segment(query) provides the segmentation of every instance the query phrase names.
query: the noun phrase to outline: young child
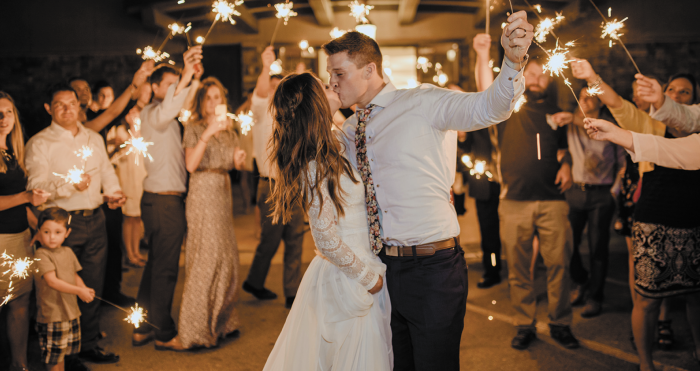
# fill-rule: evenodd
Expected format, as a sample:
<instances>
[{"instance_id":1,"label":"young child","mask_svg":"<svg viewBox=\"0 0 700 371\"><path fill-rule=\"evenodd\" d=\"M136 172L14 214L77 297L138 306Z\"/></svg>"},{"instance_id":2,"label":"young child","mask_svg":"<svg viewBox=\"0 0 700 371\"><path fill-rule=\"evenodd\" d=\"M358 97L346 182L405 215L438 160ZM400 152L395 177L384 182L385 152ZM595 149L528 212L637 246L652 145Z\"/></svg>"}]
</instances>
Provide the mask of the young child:
<instances>
[{"instance_id":1,"label":"young child","mask_svg":"<svg viewBox=\"0 0 700 371\"><path fill-rule=\"evenodd\" d=\"M37 238L41 245L35 253L35 258L40 259L37 263L38 271L35 276L35 283L38 309L37 318L37 331L39 336L43 362L47 364L47 369L51 371L64 371L64 356L79 353L81 340L80 331L80 313L76 296L86 303L90 302L94 299L95 293L93 289L87 287L77 273L82 268L71 248L61 246L70 233L69 223L70 217L67 211L57 207L52 207L41 212L38 219L38 229Z\"/></svg>"}]
</instances>

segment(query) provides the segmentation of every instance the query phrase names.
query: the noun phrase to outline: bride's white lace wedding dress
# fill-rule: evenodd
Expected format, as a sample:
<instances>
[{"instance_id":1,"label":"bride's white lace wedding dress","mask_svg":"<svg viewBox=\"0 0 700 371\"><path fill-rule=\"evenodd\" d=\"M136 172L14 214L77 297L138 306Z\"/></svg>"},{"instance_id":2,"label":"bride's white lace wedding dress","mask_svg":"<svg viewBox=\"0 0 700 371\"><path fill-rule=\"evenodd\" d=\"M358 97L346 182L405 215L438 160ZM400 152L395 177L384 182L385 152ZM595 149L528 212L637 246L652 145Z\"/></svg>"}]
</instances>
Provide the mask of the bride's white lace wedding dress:
<instances>
[{"instance_id":1,"label":"bride's white lace wedding dress","mask_svg":"<svg viewBox=\"0 0 700 371\"><path fill-rule=\"evenodd\" d=\"M391 307L385 281L382 290L373 295L367 291L376 284L379 275L384 276L386 267L370 248L368 227L365 206L365 194L360 175L355 170L355 178L361 181L354 184L347 175L343 175L340 182L345 202L345 215L339 218L331 201L325 179L317 189L321 194L314 195L308 212L312 235L318 251L304 275L291 311L264 368L271 371L288 370L300 371L329 370L337 371L366 370L380 371L393 369L390 321ZM310 162L309 167L309 179L315 179L316 162Z\"/></svg>"}]
</instances>

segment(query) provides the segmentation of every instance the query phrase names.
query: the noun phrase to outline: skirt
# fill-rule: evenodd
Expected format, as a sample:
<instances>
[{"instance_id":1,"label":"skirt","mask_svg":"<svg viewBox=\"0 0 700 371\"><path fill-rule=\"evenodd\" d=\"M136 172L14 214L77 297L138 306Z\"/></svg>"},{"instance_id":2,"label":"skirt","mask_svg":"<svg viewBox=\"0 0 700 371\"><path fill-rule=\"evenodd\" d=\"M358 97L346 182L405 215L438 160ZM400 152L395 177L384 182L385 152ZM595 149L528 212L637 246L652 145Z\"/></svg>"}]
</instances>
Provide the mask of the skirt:
<instances>
[{"instance_id":1,"label":"skirt","mask_svg":"<svg viewBox=\"0 0 700 371\"><path fill-rule=\"evenodd\" d=\"M688 229L676 228L651 223L635 222L633 226L635 283L635 290L643 296L653 298L661 298L692 293L700 292L700 227Z\"/></svg>"}]
</instances>

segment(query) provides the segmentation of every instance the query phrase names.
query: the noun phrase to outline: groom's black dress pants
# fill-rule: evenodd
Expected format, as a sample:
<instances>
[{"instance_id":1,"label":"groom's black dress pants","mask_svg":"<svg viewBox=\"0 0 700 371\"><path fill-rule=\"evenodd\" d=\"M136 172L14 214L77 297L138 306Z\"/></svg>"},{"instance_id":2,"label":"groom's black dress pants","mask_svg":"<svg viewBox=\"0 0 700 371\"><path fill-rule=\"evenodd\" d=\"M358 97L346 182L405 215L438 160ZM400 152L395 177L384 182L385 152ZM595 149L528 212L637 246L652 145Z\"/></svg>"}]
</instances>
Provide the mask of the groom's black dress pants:
<instances>
[{"instance_id":1,"label":"groom's black dress pants","mask_svg":"<svg viewBox=\"0 0 700 371\"><path fill-rule=\"evenodd\" d=\"M395 371L430 371L434 370L447 371L460 370L459 357L461 335L463 331L468 289L468 280L467 269L463 251L459 245L453 249L438 251L433 256L419 257L400 257L386 256L384 249L379 254L382 261L387 265L386 282L392 305L391 324Z\"/></svg>"}]
</instances>

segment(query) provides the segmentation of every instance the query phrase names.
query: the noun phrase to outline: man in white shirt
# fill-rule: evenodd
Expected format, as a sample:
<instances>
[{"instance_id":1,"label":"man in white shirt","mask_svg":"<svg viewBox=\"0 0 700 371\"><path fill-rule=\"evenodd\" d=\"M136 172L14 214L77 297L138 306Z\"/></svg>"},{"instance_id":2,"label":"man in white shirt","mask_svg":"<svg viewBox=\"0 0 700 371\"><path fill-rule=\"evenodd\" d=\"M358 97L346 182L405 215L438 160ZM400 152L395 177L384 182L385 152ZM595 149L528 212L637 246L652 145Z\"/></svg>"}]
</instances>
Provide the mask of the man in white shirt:
<instances>
[{"instance_id":1,"label":"man in white shirt","mask_svg":"<svg viewBox=\"0 0 700 371\"><path fill-rule=\"evenodd\" d=\"M261 220L261 237L247 278L242 288L260 300L272 300L278 298L275 293L263 287L273 258L282 240L285 245L283 282L285 299L285 306L290 309L301 281L301 260L304 230L303 217L303 211L300 204L295 206L291 220L286 224L272 224L271 209L267 199L274 182L274 176L270 172L270 166L268 148L268 143L272 135L272 127L273 119L268 109L275 90L281 80L281 76L277 75L270 76L270 66L275 60L274 48L270 45L261 53L262 70L253 93L251 108L255 122L253 127L254 155L260 175L256 198Z\"/></svg>"},{"instance_id":2,"label":"man in white shirt","mask_svg":"<svg viewBox=\"0 0 700 371\"><path fill-rule=\"evenodd\" d=\"M79 273L86 285L94 289L97 296L103 296L104 275L107 256L107 235L104 213L100 207L103 203L103 191L111 209L121 207L126 200L123 195L113 167L108 158L103 139L98 133L84 127L79 121L79 104L76 92L68 84L57 84L49 89L45 108L52 118L51 125L32 137L27 144L26 166L28 173L28 189L40 188L52 193L45 206L58 206L69 212L71 233L64 244L71 247L83 268ZM81 315L81 348L80 357L95 363L113 363L119 361L119 356L103 350L96 342L101 338L98 311L100 304L98 300L87 304L79 300ZM55 174L65 175L74 169L83 171L79 183L66 180Z\"/></svg>"},{"instance_id":3,"label":"man in white shirt","mask_svg":"<svg viewBox=\"0 0 700 371\"><path fill-rule=\"evenodd\" d=\"M526 53L532 38L532 25L527 23L525 11L511 15L501 40L506 56L500 74L489 89L480 93L461 93L426 85L414 89L400 90L382 80L382 55L375 41L357 32L349 32L323 46L327 54L331 88L338 94L343 108L356 104L358 115L350 117L343 125L346 141L347 157L361 172L366 191L372 248L387 266L386 280L392 303L391 327L395 370L459 370L460 341L463 328L468 285L466 266L458 238L460 231L455 210L450 201L450 188L454 181L456 162L456 131L471 131L494 125L507 119L524 87L521 70L527 60Z\"/></svg>"},{"instance_id":4,"label":"man in white shirt","mask_svg":"<svg viewBox=\"0 0 700 371\"><path fill-rule=\"evenodd\" d=\"M155 339L155 345L157 350L180 350L184 349L177 336L177 329L171 315L172 303L179 270L178 262L186 228L184 197L187 187L187 175L180 123L176 120L192 86L190 85L196 73L198 79L203 71L198 65L202 58L202 46L194 46L183 54L184 66L181 76L178 71L166 64L161 65L152 73L150 82L153 93L153 101L144 107L140 115L141 121L141 133L145 142L154 142L149 151L154 161L145 161L147 176L144 180L143 187L144 191L141 202L142 218L149 247L148 260L143 273L136 301L148 312L150 324L144 324L133 331L132 344L139 347Z\"/></svg>"}]
</instances>

